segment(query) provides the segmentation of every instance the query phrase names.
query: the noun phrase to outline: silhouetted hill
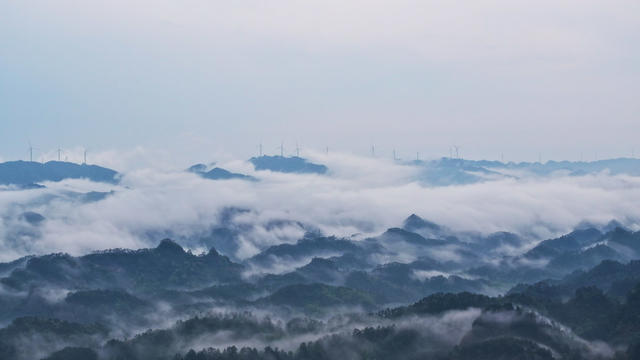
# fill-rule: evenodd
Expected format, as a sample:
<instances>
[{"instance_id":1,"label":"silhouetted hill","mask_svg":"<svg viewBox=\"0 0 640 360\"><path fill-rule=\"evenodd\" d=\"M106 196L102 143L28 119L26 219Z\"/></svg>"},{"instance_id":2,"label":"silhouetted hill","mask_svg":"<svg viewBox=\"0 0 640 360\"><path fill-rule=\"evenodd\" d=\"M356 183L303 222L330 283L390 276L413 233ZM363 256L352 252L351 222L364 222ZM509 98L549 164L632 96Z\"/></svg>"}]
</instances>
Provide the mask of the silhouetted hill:
<instances>
[{"instance_id":1,"label":"silhouetted hill","mask_svg":"<svg viewBox=\"0 0 640 360\"><path fill-rule=\"evenodd\" d=\"M79 164L57 161L50 161L44 164L36 162L18 161L11 161L9 162L0 163L0 184L13 184L32 187L32 184L45 181L60 181L66 179L75 179L84 178L98 182L116 183L118 180L118 173L113 170L95 165Z\"/></svg>"},{"instance_id":2,"label":"silhouetted hill","mask_svg":"<svg viewBox=\"0 0 640 360\"><path fill-rule=\"evenodd\" d=\"M43 360L98 360L98 354L93 350L88 348L74 347L67 347L63 349L52 354Z\"/></svg>"},{"instance_id":3,"label":"silhouetted hill","mask_svg":"<svg viewBox=\"0 0 640 360\"><path fill-rule=\"evenodd\" d=\"M238 281L243 267L230 261L227 257L221 256L213 248L208 254L196 256L183 250L180 246L171 240L165 239L155 249L129 250L113 250L95 253L75 258L66 254L55 254L35 257L28 259L24 268L15 268L8 277L0 279L1 283L10 288L17 289L27 289L33 286L43 285L59 287L67 289L123 288L132 291L143 291L155 289L181 288L186 289L211 285L215 283L225 283Z\"/></svg>"},{"instance_id":4,"label":"silhouetted hill","mask_svg":"<svg viewBox=\"0 0 640 360\"><path fill-rule=\"evenodd\" d=\"M440 231L441 227L438 225L422 218L415 214L411 214L408 218L404 220L403 225L403 229L413 232L420 230L426 229L434 231Z\"/></svg>"},{"instance_id":5,"label":"silhouetted hill","mask_svg":"<svg viewBox=\"0 0 640 360\"><path fill-rule=\"evenodd\" d=\"M204 164L197 164L190 167L187 171L195 173L206 179L217 180L240 179L242 180L257 181L257 179L251 176L243 174L238 173L234 173L222 168L216 167L210 170L207 170L207 166Z\"/></svg>"},{"instance_id":6,"label":"silhouetted hill","mask_svg":"<svg viewBox=\"0 0 640 360\"><path fill-rule=\"evenodd\" d=\"M428 161L412 161L407 163L424 169L419 175L419 179L431 185L440 186L470 184L489 180L511 178L519 176L514 174L528 173L538 176L546 176L556 173L563 173L570 176L581 176L606 171L613 175L622 174L634 176L640 176L640 159L630 158L622 158L593 161L548 161L543 163L537 162L504 163L499 161L471 160L444 157L440 159Z\"/></svg>"},{"instance_id":7,"label":"silhouetted hill","mask_svg":"<svg viewBox=\"0 0 640 360\"><path fill-rule=\"evenodd\" d=\"M99 339L107 335L108 331L105 327L97 324L82 324L52 319L47 319L31 317L16 318L9 326L0 330L0 360L33 359L39 359L46 354L63 349L68 345L76 345L80 344L84 346L99 347Z\"/></svg>"},{"instance_id":8,"label":"silhouetted hill","mask_svg":"<svg viewBox=\"0 0 640 360\"><path fill-rule=\"evenodd\" d=\"M567 276L561 280L548 280L529 285L522 284L514 287L508 293L522 293L541 298L552 299L562 299L571 296L578 288L583 287L593 286L611 294L613 297L623 298L636 284L640 282L640 260L635 260L625 264L611 260L606 260L587 271L577 271Z\"/></svg>"},{"instance_id":9,"label":"silhouetted hill","mask_svg":"<svg viewBox=\"0 0 640 360\"><path fill-rule=\"evenodd\" d=\"M300 308L310 312L321 311L332 307L355 306L361 306L367 308L373 308L375 303L372 297L366 293L346 287L338 287L316 283L314 284L302 284L286 286L278 290L274 293L258 301L259 303L282 306L282 305Z\"/></svg>"},{"instance_id":10,"label":"silhouetted hill","mask_svg":"<svg viewBox=\"0 0 640 360\"><path fill-rule=\"evenodd\" d=\"M282 244L269 247L253 257L249 259L249 263L259 265L263 267L271 266L275 262L296 262L314 257L321 256L325 257L349 253L363 252L363 248L360 244L344 239L333 237L311 236L300 239L296 244Z\"/></svg>"},{"instance_id":11,"label":"silhouetted hill","mask_svg":"<svg viewBox=\"0 0 640 360\"><path fill-rule=\"evenodd\" d=\"M249 160L254 166L256 170L267 170L286 173L308 173L325 174L329 169L324 165L312 163L303 158L295 156L294 157L272 156L265 155L260 157L254 157Z\"/></svg>"},{"instance_id":12,"label":"silhouetted hill","mask_svg":"<svg viewBox=\"0 0 640 360\"><path fill-rule=\"evenodd\" d=\"M561 237L542 241L535 247L524 254L524 257L532 260L557 256L566 251L578 251L587 246L593 245L595 243L602 237L602 233L598 230L594 228L589 228L587 229L577 230Z\"/></svg>"}]
</instances>

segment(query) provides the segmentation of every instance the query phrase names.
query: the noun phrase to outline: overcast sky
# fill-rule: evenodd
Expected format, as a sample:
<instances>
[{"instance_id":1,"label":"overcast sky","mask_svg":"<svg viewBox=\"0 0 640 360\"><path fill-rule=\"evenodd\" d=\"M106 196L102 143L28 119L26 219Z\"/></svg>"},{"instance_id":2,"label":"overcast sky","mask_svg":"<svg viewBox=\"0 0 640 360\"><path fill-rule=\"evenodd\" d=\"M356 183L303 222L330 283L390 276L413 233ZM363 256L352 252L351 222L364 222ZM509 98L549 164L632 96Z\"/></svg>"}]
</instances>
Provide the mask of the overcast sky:
<instances>
[{"instance_id":1,"label":"overcast sky","mask_svg":"<svg viewBox=\"0 0 640 360\"><path fill-rule=\"evenodd\" d=\"M29 140L43 153L57 149L87 147L93 151L128 151L139 146L183 154L184 158L211 161L221 154L242 158L255 154L261 141L267 153L274 153L282 140L290 153L298 141L302 148L329 149L365 154L374 143L380 155L390 156L394 146L401 157L434 157L448 155L450 145L457 144L466 157L513 160L564 159L629 156L633 148L640 155L640 2L636 0L451 1L349 1L339 0L307 1L115 0L109 1L33 0L0 0L0 159L26 159Z\"/></svg>"}]
</instances>

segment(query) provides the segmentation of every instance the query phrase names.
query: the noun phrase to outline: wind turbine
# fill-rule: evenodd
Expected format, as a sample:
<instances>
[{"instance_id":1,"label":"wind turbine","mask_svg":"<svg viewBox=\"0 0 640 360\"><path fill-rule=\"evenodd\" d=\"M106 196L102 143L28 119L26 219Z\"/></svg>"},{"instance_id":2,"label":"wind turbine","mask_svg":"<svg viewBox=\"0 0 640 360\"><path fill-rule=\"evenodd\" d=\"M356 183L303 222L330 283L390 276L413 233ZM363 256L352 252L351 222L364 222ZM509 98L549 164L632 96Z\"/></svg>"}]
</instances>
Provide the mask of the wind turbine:
<instances>
[{"instance_id":1,"label":"wind turbine","mask_svg":"<svg viewBox=\"0 0 640 360\"><path fill-rule=\"evenodd\" d=\"M296 157L299 157L300 155L300 149L298 143L296 143Z\"/></svg>"},{"instance_id":2,"label":"wind turbine","mask_svg":"<svg viewBox=\"0 0 640 360\"><path fill-rule=\"evenodd\" d=\"M39 150L38 148L34 148L29 140L28 142L29 146L29 158L30 162L33 162L33 150Z\"/></svg>"},{"instance_id":3,"label":"wind turbine","mask_svg":"<svg viewBox=\"0 0 640 360\"><path fill-rule=\"evenodd\" d=\"M457 159L461 158L459 156L459 150L461 147L457 145L453 145L453 147L455 150L455 155Z\"/></svg>"},{"instance_id":4,"label":"wind turbine","mask_svg":"<svg viewBox=\"0 0 640 360\"><path fill-rule=\"evenodd\" d=\"M279 147L275 148L280 150L280 156L283 157L284 157L284 146L282 141L281 144Z\"/></svg>"},{"instance_id":5,"label":"wind turbine","mask_svg":"<svg viewBox=\"0 0 640 360\"><path fill-rule=\"evenodd\" d=\"M61 151L60 146L57 150L57 160L60 161L61 161L61 153L62 149Z\"/></svg>"},{"instance_id":6,"label":"wind turbine","mask_svg":"<svg viewBox=\"0 0 640 360\"><path fill-rule=\"evenodd\" d=\"M371 147L371 156L374 157L375 157L375 148L373 144Z\"/></svg>"},{"instance_id":7,"label":"wind turbine","mask_svg":"<svg viewBox=\"0 0 640 360\"><path fill-rule=\"evenodd\" d=\"M87 163L87 150L85 147L84 151L83 156L84 154L84 160L83 164L86 165Z\"/></svg>"}]
</instances>

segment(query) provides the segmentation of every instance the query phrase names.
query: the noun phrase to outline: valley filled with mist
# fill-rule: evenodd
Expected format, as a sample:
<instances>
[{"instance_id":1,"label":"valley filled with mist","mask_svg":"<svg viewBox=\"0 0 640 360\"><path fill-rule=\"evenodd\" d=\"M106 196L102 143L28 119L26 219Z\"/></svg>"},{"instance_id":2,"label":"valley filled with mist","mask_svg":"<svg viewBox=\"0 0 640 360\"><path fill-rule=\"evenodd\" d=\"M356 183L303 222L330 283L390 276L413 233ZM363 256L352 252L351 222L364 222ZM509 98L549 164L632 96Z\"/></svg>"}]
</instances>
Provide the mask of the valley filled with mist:
<instances>
[{"instance_id":1,"label":"valley filled with mist","mask_svg":"<svg viewBox=\"0 0 640 360\"><path fill-rule=\"evenodd\" d=\"M82 163L14 161L0 165L0 359L405 359L636 359L640 351L640 159L628 158L583 162L508 163L447 158L405 161L338 153L311 153L309 157L265 156L214 163L188 164L176 169L152 167L120 170Z\"/></svg>"},{"instance_id":2,"label":"valley filled with mist","mask_svg":"<svg viewBox=\"0 0 640 360\"><path fill-rule=\"evenodd\" d=\"M640 360L640 0L473 0L451 1L410 0L236 1L204 0L8 0L0 1L0 360Z\"/></svg>"}]
</instances>

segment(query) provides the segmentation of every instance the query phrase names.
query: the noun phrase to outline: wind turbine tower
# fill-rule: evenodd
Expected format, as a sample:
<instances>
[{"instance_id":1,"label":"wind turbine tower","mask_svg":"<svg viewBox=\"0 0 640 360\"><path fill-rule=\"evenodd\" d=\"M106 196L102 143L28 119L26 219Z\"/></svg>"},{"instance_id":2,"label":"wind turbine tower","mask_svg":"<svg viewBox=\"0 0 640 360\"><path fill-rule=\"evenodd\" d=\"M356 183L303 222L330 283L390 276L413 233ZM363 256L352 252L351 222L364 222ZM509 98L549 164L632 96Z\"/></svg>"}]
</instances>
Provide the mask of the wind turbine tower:
<instances>
[{"instance_id":1,"label":"wind turbine tower","mask_svg":"<svg viewBox=\"0 0 640 360\"><path fill-rule=\"evenodd\" d=\"M374 157L375 157L375 148L373 144L371 147L371 156Z\"/></svg>"},{"instance_id":2,"label":"wind turbine tower","mask_svg":"<svg viewBox=\"0 0 640 360\"><path fill-rule=\"evenodd\" d=\"M87 151L85 148L84 153L84 160L83 164L85 164L86 166L87 160Z\"/></svg>"},{"instance_id":3,"label":"wind turbine tower","mask_svg":"<svg viewBox=\"0 0 640 360\"><path fill-rule=\"evenodd\" d=\"M300 151L298 143L296 143L296 157L299 157L300 155Z\"/></svg>"},{"instance_id":4,"label":"wind turbine tower","mask_svg":"<svg viewBox=\"0 0 640 360\"><path fill-rule=\"evenodd\" d=\"M58 154L57 158L59 162L61 159L61 150L59 147L57 150L57 156Z\"/></svg>"},{"instance_id":5,"label":"wind turbine tower","mask_svg":"<svg viewBox=\"0 0 640 360\"><path fill-rule=\"evenodd\" d=\"M284 157L284 151L283 142L281 142L280 149L281 157Z\"/></svg>"}]
</instances>

